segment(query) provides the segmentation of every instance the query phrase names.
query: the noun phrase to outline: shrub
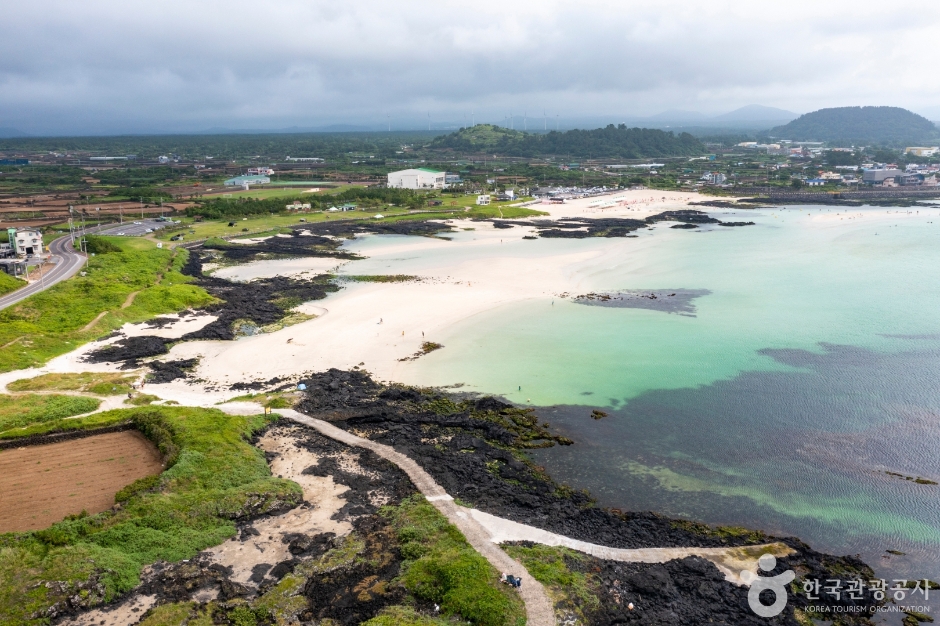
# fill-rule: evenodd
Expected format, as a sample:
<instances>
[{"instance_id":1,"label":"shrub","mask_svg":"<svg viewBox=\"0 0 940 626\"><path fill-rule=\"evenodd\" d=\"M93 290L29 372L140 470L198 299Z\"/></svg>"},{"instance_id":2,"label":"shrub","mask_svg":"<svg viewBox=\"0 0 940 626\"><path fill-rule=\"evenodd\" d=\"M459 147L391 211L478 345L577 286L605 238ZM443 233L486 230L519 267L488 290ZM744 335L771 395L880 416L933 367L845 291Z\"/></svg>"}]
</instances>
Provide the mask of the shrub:
<instances>
[{"instance_id":1,"label":"shrub","mask_svg":"<svg viewBox=\"0 0 940 626\"><path fill-rule=\"evenodd\" d=\"M413 496L398 506L382 510L395 526L404 562L401 579L408 591L421 600L438 603L443 615L459 615L475 624L483 626L502 626L515 623L524 612L521 603L515 592L500 587L497 571L466 540L456 527L451 524L429 503L421 496Z\"/></svg>"},{"instance_id":2,"label":"shrub","mask_svg":"<svg viewBox=\"0 0 940 626\"><path fill-rule=\"evenodd\" d=\"M104 237L92 235L85 236L86 249L89 253L98 254L104 254L117 252L121 252L121 248L110 240Z\"/></svg>"}]
</instances>

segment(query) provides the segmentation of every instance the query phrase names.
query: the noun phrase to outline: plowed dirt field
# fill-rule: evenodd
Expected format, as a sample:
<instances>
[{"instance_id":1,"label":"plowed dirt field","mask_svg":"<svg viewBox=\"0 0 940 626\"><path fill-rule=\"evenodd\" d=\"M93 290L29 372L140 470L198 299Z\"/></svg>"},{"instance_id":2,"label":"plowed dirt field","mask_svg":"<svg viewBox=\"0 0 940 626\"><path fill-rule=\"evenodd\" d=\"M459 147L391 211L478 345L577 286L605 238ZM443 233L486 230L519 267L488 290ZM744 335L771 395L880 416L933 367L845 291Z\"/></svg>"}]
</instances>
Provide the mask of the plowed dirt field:
<instances>
[{"instance_id":1,"label":"plowed dirt field","mask_svg":"<svg viewBox=\"0 0 940 626\"><path fill-rule=\"evenodd\" d=\"M104 434L58 443L0 450L0 532L17 532L44 528L68 515L86 510L90 515L113 507L115 493L133 481L162 471L161 459L155 447L138 432L132 430Z\"/></svg>"}]
</instances>

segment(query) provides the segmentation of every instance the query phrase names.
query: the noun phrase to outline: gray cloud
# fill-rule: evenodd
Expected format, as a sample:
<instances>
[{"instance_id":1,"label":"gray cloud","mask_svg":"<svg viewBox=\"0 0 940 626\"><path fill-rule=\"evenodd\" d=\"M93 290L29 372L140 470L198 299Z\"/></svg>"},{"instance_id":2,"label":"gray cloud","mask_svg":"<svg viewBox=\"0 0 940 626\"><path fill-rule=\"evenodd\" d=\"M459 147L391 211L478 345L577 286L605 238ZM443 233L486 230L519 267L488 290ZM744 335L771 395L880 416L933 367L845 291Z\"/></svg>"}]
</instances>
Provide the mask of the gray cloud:
<instances>
[{"instance_id":1,"label":"gray cloud","mask_svg":"<svg viewBox=\"0 0 940 626\"><path fill-rule=\"evenodd\" d=\"M940 106L940 82L931 79L931 52L940 30L940 6L919 6L916 17L875 3L794 1L783 4L760 1L664 2L609 1L508 3L483 0L474 3L397 1L336 3L317 0L116 2L112 0L40 1L7 6L0 27L0 124L35 133L190 131L212 127L263 128L351 123L417 125L430 110L433 121L461 121L475 110L477 121L501 119L510 112L564 117L609 116L614 121L676 108L718 113L756 102L798 111L848 104L891 104L925 111Z\"/></svg>"}]
</instances>

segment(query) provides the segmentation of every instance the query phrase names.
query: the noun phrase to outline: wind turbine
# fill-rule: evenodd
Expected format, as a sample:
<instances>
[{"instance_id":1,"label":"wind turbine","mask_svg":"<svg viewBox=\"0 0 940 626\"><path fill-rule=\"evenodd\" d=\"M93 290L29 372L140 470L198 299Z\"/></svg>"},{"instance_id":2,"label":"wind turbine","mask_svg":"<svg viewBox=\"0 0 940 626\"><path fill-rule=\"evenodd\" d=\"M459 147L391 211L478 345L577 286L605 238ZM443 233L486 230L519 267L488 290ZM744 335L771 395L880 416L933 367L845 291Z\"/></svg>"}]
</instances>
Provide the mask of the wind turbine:
<instances>
[{"instance_id":1,"label":"wind turbine","mask_svg":"<svg viewBox=\"0 0 940 626\"><path fill-rule=\"evenodd\" d=\"M428 112L428 129L430 132L431 128L431 125L430 112Z\"/></svg>"}]
</instances>

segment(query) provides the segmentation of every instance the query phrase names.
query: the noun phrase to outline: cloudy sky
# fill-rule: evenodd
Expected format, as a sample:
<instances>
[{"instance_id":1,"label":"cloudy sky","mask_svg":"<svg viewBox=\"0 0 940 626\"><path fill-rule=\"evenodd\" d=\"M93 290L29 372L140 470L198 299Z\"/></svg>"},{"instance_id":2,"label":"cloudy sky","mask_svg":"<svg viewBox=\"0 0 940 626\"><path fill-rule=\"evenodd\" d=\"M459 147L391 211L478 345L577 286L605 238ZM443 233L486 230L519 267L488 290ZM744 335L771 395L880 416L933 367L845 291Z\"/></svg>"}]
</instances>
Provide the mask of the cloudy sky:
<instances>
[{"instance_id":1,"label":"cloudy sky","mask_svg":"<svg viewBox=\"0 0 940 626\"><path fill-rule=\"evenodd\" d=\"M34 134L89 134L131 132L186 132L215 128L253 129L358 124L416 128L431 123L499 122L510 114L549 119L608 118L612 123L677 108L717 115L754 102L802 113L830 105L899 105L940 120L940 81L936 77L936 44L940 37L940 4L920 3L913 12L870 0L669 2L660 0L414 2L406 0L225 0L106 0L30 1L5 3L0 29L0 125Z\"/></svg>"}]
</instances>

